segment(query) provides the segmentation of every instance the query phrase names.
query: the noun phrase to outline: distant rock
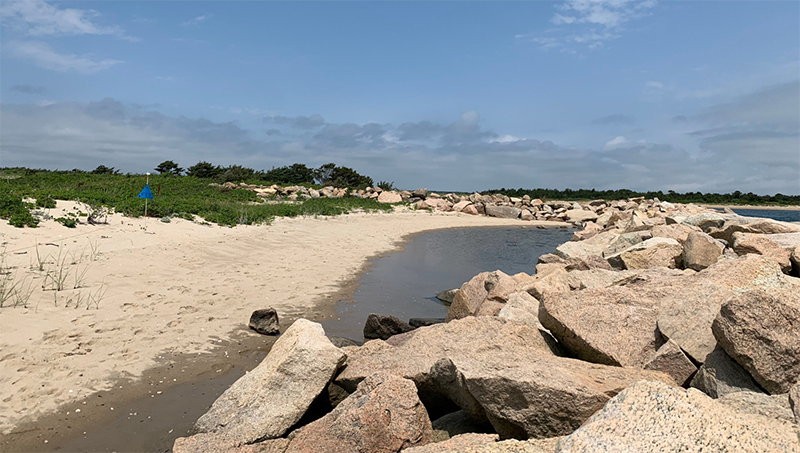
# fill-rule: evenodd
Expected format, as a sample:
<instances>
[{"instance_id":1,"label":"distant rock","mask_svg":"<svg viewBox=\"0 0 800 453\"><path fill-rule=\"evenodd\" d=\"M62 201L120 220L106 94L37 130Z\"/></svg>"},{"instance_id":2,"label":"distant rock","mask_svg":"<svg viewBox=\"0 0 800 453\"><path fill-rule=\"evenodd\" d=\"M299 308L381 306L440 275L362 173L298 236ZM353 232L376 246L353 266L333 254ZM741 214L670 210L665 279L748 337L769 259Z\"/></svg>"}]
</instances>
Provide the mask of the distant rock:
<instances>
[{"instance_id":1,"label":"distant rock","mask_svg":"<svg viewBox=\"0 0 800 453\"><path fill-rule=\"evenodd\" d=\"M377 196L377 201L381 203L398 203L403 202L402 197L399 193L392 191L383 191Z\"/></svg>"},{"instance_id":2,"label":"distant rock","mask_svg":"<svg viewBox=\"0 0 800 453\"><path fill-rule=\"evenodd\" d=\"M791 256L791 252L772 241L764 235L749 233L736 232L732 234L733 248L738 255L744 255L750 253L765 256L774 261L780 266L782 271L787 274L792 270Z\"/></svg>"},{"instance_id":3,"label":"distant rock","mask_svg":"<svg viewBox=\"0 0 800 453\"><path fill-rule=\"evenodd\" d=\"M603 231L602 227L596 223L592 222L587 222L582 230L576 231L570 241L580 241L588 239L594 236Z\"/></svg>"},{"instance_id":4,"label":"distant rock","mask_svg":"<svg viewBox=\"0 0 800 453\"><path fill-rule=\"evenodd\" d=\"M724 249L723 245L713 238L705 233L693 231L687 235L687 239L684 245L684 267L699 271L704 269L717 262L722 255Z\"/></svg>"},{"instance_id":5,"label":"distant rock","mask_svg":"<svg viewBox=\"0 0 800 453\"><path fill-rule=\"evenodd\" d=\"M453 300L458 289L451 289L442 291L435 296L438 300L442 302L444 305L449 306L452 304Z\"/></svg>"},{"instance_id":6,"label":"distant rock","mask_svg":"<svg viewBox=\"0 0 800 453\"><path fill-rule=\"evenodd\" d=\"M657 267L675 268L682 267L683 248L677 240L667 238L655 237L632 246L618 254L607 256L608 261L612 266L624 269L645 269Z\"/></svg>"},{"instance_id":7,"label":"distant rock","mask_svg":"<svg viewBox=\"0 0 800 453\"><path fill-rule=\"evenodd\" d=\"M737 232L763 234L779 234L800 232L800 225L786 222L781 222L770 219L766 219L741 217L726 221L724 225L720 228L707 231L712 237L726 240L731 244L733 233Z\"/></svg>"},{"instance_id":8,"label":"distant rock","mask_svg":"<svg viewBox=\"0 0 800 453\"><path fill-rule=\"evenodd\" d=\"M472 202L468 200L464 200L457 203L455 203L453 207L453 211L457 212L461 212L467 207L472 205Z\"/></svg>"},{"instance_id":9,"label":"distant rock","mask_svg":"<svg viewBox=\"0 0 800 453\"><path fill-rule=\"evenodd\" d=\"M427 197L429 192L428 189L424 188L425 189L418 189L414 190L411 194L411 196L416 197L418 197L424 199Z\"/></svg>"},{"instance_id":10,"label":"distant rock","mask_svg":"<svg viewBox=\"0 0 800 453\"><path fill-rule=\"evenodd\" d=\"M259 333L267 335L275 335L279 334L279 322L278 315L275 309L270 307L270 308L255 310L252 314L249 321L249 327Z\"/></svg>"},{"instance_id":11,"label":"distant rock","mask_svg":"<svg viewBox=\"0 0 800 453\"><path fill-rule=\"evenodd\" d=\"M409 318L409 325L415 328L424 327L442 323L446 322L444 318Z\"/></svg>"},{"instance_id":12,"label":"distant rock","mask_svg":"<svg viewBox=\"0 0 800 453\"><path fill-rule=\"evenodd\" d=\"M711 399L695 389L684 390L668 386L662 383L642 381L629 387L610 400L602 410L590 418L586 424L559 442L557 452L562 453L637 452L699 452L704 451L750 453L777 452L799 452L800 447L795 426L769 417L741 412Z\"/></svg>"},{"instance_id":13,"label":"distant rock","mask_svg":"<svg viewBox=\"0 0 800 453\"><path fill-rule=\"evenodd\" d=\"M521 213L521 209L509 206L485 205L486 215L493 217L506 218L519 218Z\"/></svg>"},{"instance_id":14,"label":"distant rock","mask_svg":"<svg viewBox=\"0 0 800 453\"><path fill-rule=\"evenodd\" d=\"M385 340L395 335L411 331L413 327L404 321L394 316L389 316L377 314L370 314L367 318L363 331L364 339L380 339Z\"/></svg>"},{"instance_id":15,"label":"distant rock","mask_svg":"<svg viewBox=\"0 0 800 453\"><path fill-rule=\"evenodd\" d=\"M214 402L209 411L199 418L195 425L195 432L223 433L228 439L238 443L250 443L257 440L280 437L301 418L315 398L323 391L345 359L345 354L328 340L321 325L304 319L297 319L274 344L269 354L259 365L234 383Z\"/></svg>"},{"instance_id":16,"label":"distant rock","mask_svg":"<svg viewBox=\"0 0 800 453\"><path fill-rule=\"evenodd\" d=\"M750 291L730 300L723 305L712 326L713 333L722 348L735 360L744 367L763 388L773 394L788 392L800 379L800 308L800 284L791 289L772 290L769 294L761 290Z\"/></svg>"},{"instance_id":17,"label":"distant rock","mask_svg":"<svg viewBox=\"0 0 800 453\"><path fill-rule=\"evenodd\" d=\"M330 413L290 434L288 447L285 453L328 453L397 452L410 447L426 445L432 441L433 432L427 412L419 399L413 382L397 376L383 375L375 375L368 377L359 384L355 392L344 400Z\"/></svg>"},{"instance_id":18,"label":"distant rock","mask_svg":"<svg viewBox=\"0 0 800 453\"><path fill-rule=\"evenodd\" d=\"M577 209L572 209L565 212L567 220L570 222L575 222L579 223L584 222L593 221L597 220L598 216L595 212L588 210L584 210L581 208Z\"/></svg>"},{"instance_id":19,"label":"distant rock","mask_svg":"<svg viewBox=\"0 0 800 453\"><path fill-rule=\"evenodd\" d=\"M481 308L485 303L505 303L510 293L516 291L517 283L513 278L499 270L497 271L480 273L467 282L456 292L447 314L447 321L478 315Z\"/></svg>"},{"instance_id":20,"label":"distant rock","mask_svg":"<svg viewBox=\"0 0 800 453\"><path fill-rule=\"evenodd\" d=\"M460 211L460 212L471 215L477 215L481 214L475 205L469 205L465 207Z\"/></svg>"}]
</instances>

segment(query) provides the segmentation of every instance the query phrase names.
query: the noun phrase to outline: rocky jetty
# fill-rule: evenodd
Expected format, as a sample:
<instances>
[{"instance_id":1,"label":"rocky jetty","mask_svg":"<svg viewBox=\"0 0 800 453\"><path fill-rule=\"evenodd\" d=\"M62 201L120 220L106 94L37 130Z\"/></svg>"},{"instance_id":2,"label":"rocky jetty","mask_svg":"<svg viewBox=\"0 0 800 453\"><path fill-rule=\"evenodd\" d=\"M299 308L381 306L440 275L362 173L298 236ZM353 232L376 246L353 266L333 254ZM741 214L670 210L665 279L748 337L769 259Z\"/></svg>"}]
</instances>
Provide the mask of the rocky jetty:
<instances>
[{"instance_id":1,"label":"rocky jetty","mask_svg":"<svg viewBox=\"0 0 800 453\"><path fill-rule=\"evenodd\" d=\"M419 191L400 193L402 200L440 210L473 208L479 214L577 222L583 228L552 254L542 256L531 274L508 275L500 271L480 273L454 291L446 320L409 321L372 314L367 324L368 340L361 346L343 343L339 349L323 336L321 325L298 319L277 342L262 364L234 384L197 423L195 435L176 440L174 452L463 452L591 453L632 451L687 452L800 452L800 270L798 266L800 225L746 217L643 199L558 204L474 194L464 199ZM322 401L330 407L319 414L308 409Z\"/></svg>"}]
</instances>

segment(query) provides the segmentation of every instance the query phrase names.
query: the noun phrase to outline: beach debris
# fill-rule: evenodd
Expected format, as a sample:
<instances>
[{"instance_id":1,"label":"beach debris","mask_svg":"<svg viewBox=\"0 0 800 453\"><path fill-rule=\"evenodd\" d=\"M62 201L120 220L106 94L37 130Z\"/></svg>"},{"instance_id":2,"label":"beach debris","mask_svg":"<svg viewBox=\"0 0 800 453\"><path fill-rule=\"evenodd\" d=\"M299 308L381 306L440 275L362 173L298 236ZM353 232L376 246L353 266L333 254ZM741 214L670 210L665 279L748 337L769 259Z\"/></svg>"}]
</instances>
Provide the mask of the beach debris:
<instances>
[{"instance_id":1,"label":"beach debris","mask_svg":"<svg viewBox=\"0 0 800 453\"><path fill-rule=\"evenodd\" d=\"M279 334L279 320L277 312L274 308L270 307L269 308L256 310L251 314L248 326L252 329L259 333L267 335L275 335Z\"/></svg>"}]
</instances>

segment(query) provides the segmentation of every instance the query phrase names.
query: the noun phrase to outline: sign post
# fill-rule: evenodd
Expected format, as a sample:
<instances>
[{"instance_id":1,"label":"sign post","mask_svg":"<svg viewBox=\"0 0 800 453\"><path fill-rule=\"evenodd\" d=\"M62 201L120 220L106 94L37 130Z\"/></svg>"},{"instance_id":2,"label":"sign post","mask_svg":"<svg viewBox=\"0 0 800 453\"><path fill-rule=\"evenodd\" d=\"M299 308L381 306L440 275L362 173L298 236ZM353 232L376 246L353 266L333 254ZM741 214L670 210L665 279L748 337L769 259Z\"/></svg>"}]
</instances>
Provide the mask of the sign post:
<instances>
[{"instance_id":1,"label":"sign post","mask_svg":"<svg viewBox=\"0 0 800 453\"><path fill-rule=\"evenodd\" d=\"M146 185L143 189L138 196L138 198L145 198L145 215L144 213L145 220L145 224L144 229L146 230L147 209L148 205L148 200L154 198L151 190L149 186L149 178L150 174L149 172L145 174L147 178L146 181Z\"/></svg>"}]
</instances>

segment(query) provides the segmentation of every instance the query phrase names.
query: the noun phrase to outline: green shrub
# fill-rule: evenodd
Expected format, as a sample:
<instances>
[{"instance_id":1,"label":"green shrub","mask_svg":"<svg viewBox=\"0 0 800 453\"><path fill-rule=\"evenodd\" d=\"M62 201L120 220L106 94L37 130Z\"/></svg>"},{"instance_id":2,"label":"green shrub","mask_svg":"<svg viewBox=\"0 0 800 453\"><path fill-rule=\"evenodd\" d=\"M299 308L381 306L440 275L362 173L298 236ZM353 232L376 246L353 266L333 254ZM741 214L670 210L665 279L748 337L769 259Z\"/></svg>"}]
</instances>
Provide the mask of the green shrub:
<instances>
[{"instance_id":1,"label":"green shrub","mask_svg":"<svg viewBox=\"0 0 800 453\"><path fill-rule=\"evenodd\" d=\"M56 206L56 202L52 197L48 195L45 195L41 197L36 199L36 205L37 207L46 208L55 208Z\"/></svg>"},{"instance_id":2,"label":"green shrub","mask_svg":"<svg viewBox=\"0 0 800 453\"><path fill-rule=\"evenodd\" d=\"M74 217L58 217L60 218L55 218L55 221L62 224L63 225L68 228L76 228L77 223L77 219Z\"/></svg>"}]
</instances>

